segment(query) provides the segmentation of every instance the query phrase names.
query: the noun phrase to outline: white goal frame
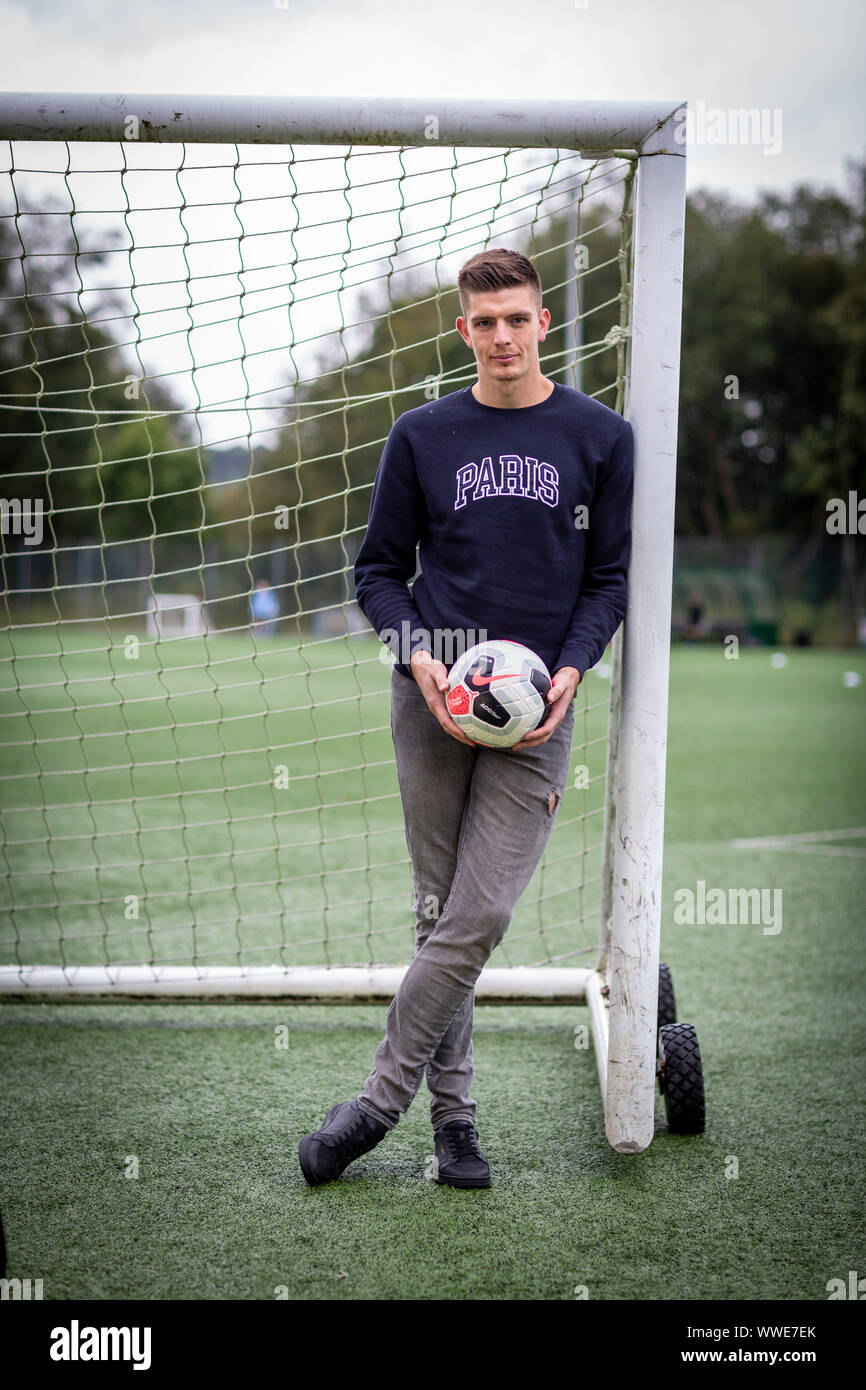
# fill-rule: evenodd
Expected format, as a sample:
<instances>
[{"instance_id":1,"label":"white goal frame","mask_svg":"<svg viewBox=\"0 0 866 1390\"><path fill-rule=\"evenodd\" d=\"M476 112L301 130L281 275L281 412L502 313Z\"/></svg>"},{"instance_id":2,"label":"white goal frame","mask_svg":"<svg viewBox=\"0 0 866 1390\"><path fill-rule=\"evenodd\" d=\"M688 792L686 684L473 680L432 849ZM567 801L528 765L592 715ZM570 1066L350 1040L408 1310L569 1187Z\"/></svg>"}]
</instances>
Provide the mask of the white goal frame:
<instances>
[{"instance_id":1,"label":"white goal frame","mask_svg":"<svg viewBox=\"0 0 866 1390\"><path fill-rule=\"evenodd\" d=\"M662 873L686 161L683 102L531 102L336 99L8 93L0 95L0 139L19 141L118 141L128 120L137 120L141 142L185 143L491 146L566 148L593 158L632 156L636 161L633 288L630 330L630 385L626 412L635 437L635 483L627 616L615 644L614 660L622 663L621 700L612 699L599 956L595 969L484 969L477 985L478 999L574 1002L589 1005L609 1143L619 1152L638 1153L650 1144L654 1132L657 1002ZM212 967L1 967L0 1000L287 999L388 1000L401 982L402 969L278 967L241 971ZM435 111L437 139L430 141L430 113Z\"/></svg>"},{"instance_id":2,"label":"white goal frame","mask_svg":"<svg viewBox=\"0 0 866 1390\"><path fill-rule=\"evenodd\" d=\"M199 636L208 633L205 605L193 594L160 592L152 594L148 599L146 614L146 631L149 636L160 637L172 635ZM170 621L166 621L167 615L174 615Z\"/></svg>"}]
</instances>

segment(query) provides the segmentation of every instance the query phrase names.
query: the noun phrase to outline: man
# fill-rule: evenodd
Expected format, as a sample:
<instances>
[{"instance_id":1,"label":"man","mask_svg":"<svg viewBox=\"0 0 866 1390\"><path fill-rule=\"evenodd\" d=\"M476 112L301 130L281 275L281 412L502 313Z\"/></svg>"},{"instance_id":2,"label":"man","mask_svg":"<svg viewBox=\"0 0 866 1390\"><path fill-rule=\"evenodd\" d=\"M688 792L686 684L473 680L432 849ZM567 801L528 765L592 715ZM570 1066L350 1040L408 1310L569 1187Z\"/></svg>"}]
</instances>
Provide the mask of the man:
<instances>
[{"instance_id":1,"label":"man","mask_svg":"<svg viewBox=\"0 0 866 1390\"><path fill-rule=\"evenodd\" d=\"M302 1138L298 1157L310 1185L330 1181L382 1139L411 1104L426 1070L439 1182L457 1187L489 1187L490 1169L479 1146L471 1087L474 988L478 975L504 934L548 840L567 781L577 685L601 655L624 615L632 490L632 434L625 419L597 401L543 377L538 354L550 323L537 271L523 254L500 248L476 255L460 269L458 331L476 356L476 383L402 415L389 434L375 481L368 527L355 564L356 599L376 631L398 655L391 677L391 727L415 892L416 952L387 1014L386 1032L361 1094L330 1109L320 1130ZM540 654L553 676L545 722L508 751L475 745L451 720L446 704L448 663L461 653L443 653L442 634L467 633L466 645L497 637L519 641ZM419 541L421 570L409 591Z\"/></svg>"}]
</instances>

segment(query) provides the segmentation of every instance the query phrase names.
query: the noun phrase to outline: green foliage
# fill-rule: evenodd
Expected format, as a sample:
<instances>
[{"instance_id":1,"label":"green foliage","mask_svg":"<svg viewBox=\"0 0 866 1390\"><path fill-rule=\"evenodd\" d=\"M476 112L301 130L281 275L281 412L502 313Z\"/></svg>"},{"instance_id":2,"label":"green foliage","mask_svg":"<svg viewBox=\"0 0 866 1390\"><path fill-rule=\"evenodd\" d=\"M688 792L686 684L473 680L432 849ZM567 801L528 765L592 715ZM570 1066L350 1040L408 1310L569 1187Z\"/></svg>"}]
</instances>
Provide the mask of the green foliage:
<instances>
[{"instance_id":1,"label":"green foliage","mask_svg":"<svg viewBox=\"0 0 866 1390\"><path fill-rule=\"evenodd\" d=\"M398 415L475 380L474 360L453 326L460 309L454 289L416 275L411 289L391 275L371 281L350 325L325 340L313 376L296 387L296 406L285 414L277 448L254 449L250 474L241 481L202 489L202 459L167 390L157 381L129 382L138 375L136 357L115 343L102 323L84 320L76 290L74 247L56 232L38 244L32 229L25 259L13 223L0 225L0 291L6 315L0 358L4 395L21 404L6 412L0 464L26 497L42 498L55 544L114 542L204 532L214 563L271 552L276 510L282 508L289 584L328 573L326 602L341 597L367 520L372 486L386 436ZM686 226L677 521L680 536L741 537L778 533L803 538L802 552L789 567L792 585L825 537L826 500L845 495L863 478L866 421L866 164L852 167L849 194L800 186L787 195L766 193L745 207L724 195L699 192L689 199ZM584 211L578 239L589 250L589 270L579 280L583 318L583 391L616 406L617 352L604 339L621 318L620 223L613 209L596 200ZM533 256L541 274L553 323L541 353L548 376L572 384L566 289L573 235L563 218L506 239ZM858 536L841 537L848 623L866 600ZM136 404L166 413L144 421L129 417Z\"/></svg>"},{"instance_id":2,"label":"green foliage","mask_svg":"<svg viewBox=\"0 0 866 1390\"><path fill-rule=\"evenodd\" d=\"M172 411L176 405L162 384L141 379L140 368L97 323L85 319L67 274L74 247L55 232L49 241L28 245L26 258L12 228L0 222L0 295L4 303L4 333L0 341L2 392L16 407L5 411L0 446L0 463L7 495L17 486L22 494L43 504L54 543L64 547L79 541L126 541L198 526L202 520L201 469L187 429L170 414L141 422L129 414L137 410Z\"/></svg>"},{"instance_id":3,"label":"green foliage","mask_svg":"<svg viewBox=\"0 0 866 1390\"><path fill-rule=\"evenodd\" d=\"M679 534L754 534L779 530L805 534L821 522L825 500L863 474L866 409L866 330L864 326L864 167L856 171L851 201L801 185L788 197L764 194L752 208L740 208L724 197L698 193L689 200L686 229L677 520Z\"/></svg>"}]
</instances>

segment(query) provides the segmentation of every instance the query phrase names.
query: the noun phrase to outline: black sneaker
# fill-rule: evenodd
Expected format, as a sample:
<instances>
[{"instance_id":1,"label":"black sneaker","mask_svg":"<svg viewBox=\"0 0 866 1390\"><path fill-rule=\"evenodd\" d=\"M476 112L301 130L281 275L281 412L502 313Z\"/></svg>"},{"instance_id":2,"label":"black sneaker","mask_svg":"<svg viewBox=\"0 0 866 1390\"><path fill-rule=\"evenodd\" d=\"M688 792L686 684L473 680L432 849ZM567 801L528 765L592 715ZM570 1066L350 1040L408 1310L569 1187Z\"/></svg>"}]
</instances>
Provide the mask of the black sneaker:
<instances>
[{"instance_id":1,"label":"black sneaker","mask_svg":"<svg viewBox=\"0 0 866 1390\"><path fill-rule=\"evenodd\" d=\"M303 1137L299 1145L299 1162L308 1185L319 1185L336 1179L351 1162L377 1145L389 1130L386 1124L373 1118L359 1106L357 1099L334 1106L327 1114L321 1128L314 1133Z\"/></svg>"},{"instance_id":2,"label":"black sneaker","mask_svg":"<svg viewBox=\"0 0 866 1390\"><path fill-rule=\"evenodd\" d=\"M436 1181L441 1184L459 1188L491 1187L491 1179L489 1167L479 1145L476 1127L469 1122L458 1120L442 1125L435 1133L434 1152L437 1163Z\"/></svg>"}]
</instances>

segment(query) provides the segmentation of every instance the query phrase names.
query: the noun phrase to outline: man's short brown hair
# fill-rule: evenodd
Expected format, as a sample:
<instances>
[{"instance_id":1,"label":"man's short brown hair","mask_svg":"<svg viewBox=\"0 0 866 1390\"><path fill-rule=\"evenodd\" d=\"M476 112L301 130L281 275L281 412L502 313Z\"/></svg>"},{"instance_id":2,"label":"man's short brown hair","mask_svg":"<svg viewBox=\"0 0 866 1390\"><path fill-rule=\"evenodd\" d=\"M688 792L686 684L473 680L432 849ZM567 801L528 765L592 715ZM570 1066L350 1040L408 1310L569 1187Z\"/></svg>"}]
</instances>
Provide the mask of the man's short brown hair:
<instances>
[{"instance_id":1,"label":"man's short brown hair","mask_svg":"<svg viewBox=\"0 0 866 1390\"><path fill-rule=\"evenodd\" d=\"M542 285L538 273L530 260L519 252L500 247L487 250L470 258L460 269L457 284L462 314L467 316L469 296L474 293L488 293L526 284L532 286L537 302L539 313L542 306Z\"/></svg>"}]
</instances>

